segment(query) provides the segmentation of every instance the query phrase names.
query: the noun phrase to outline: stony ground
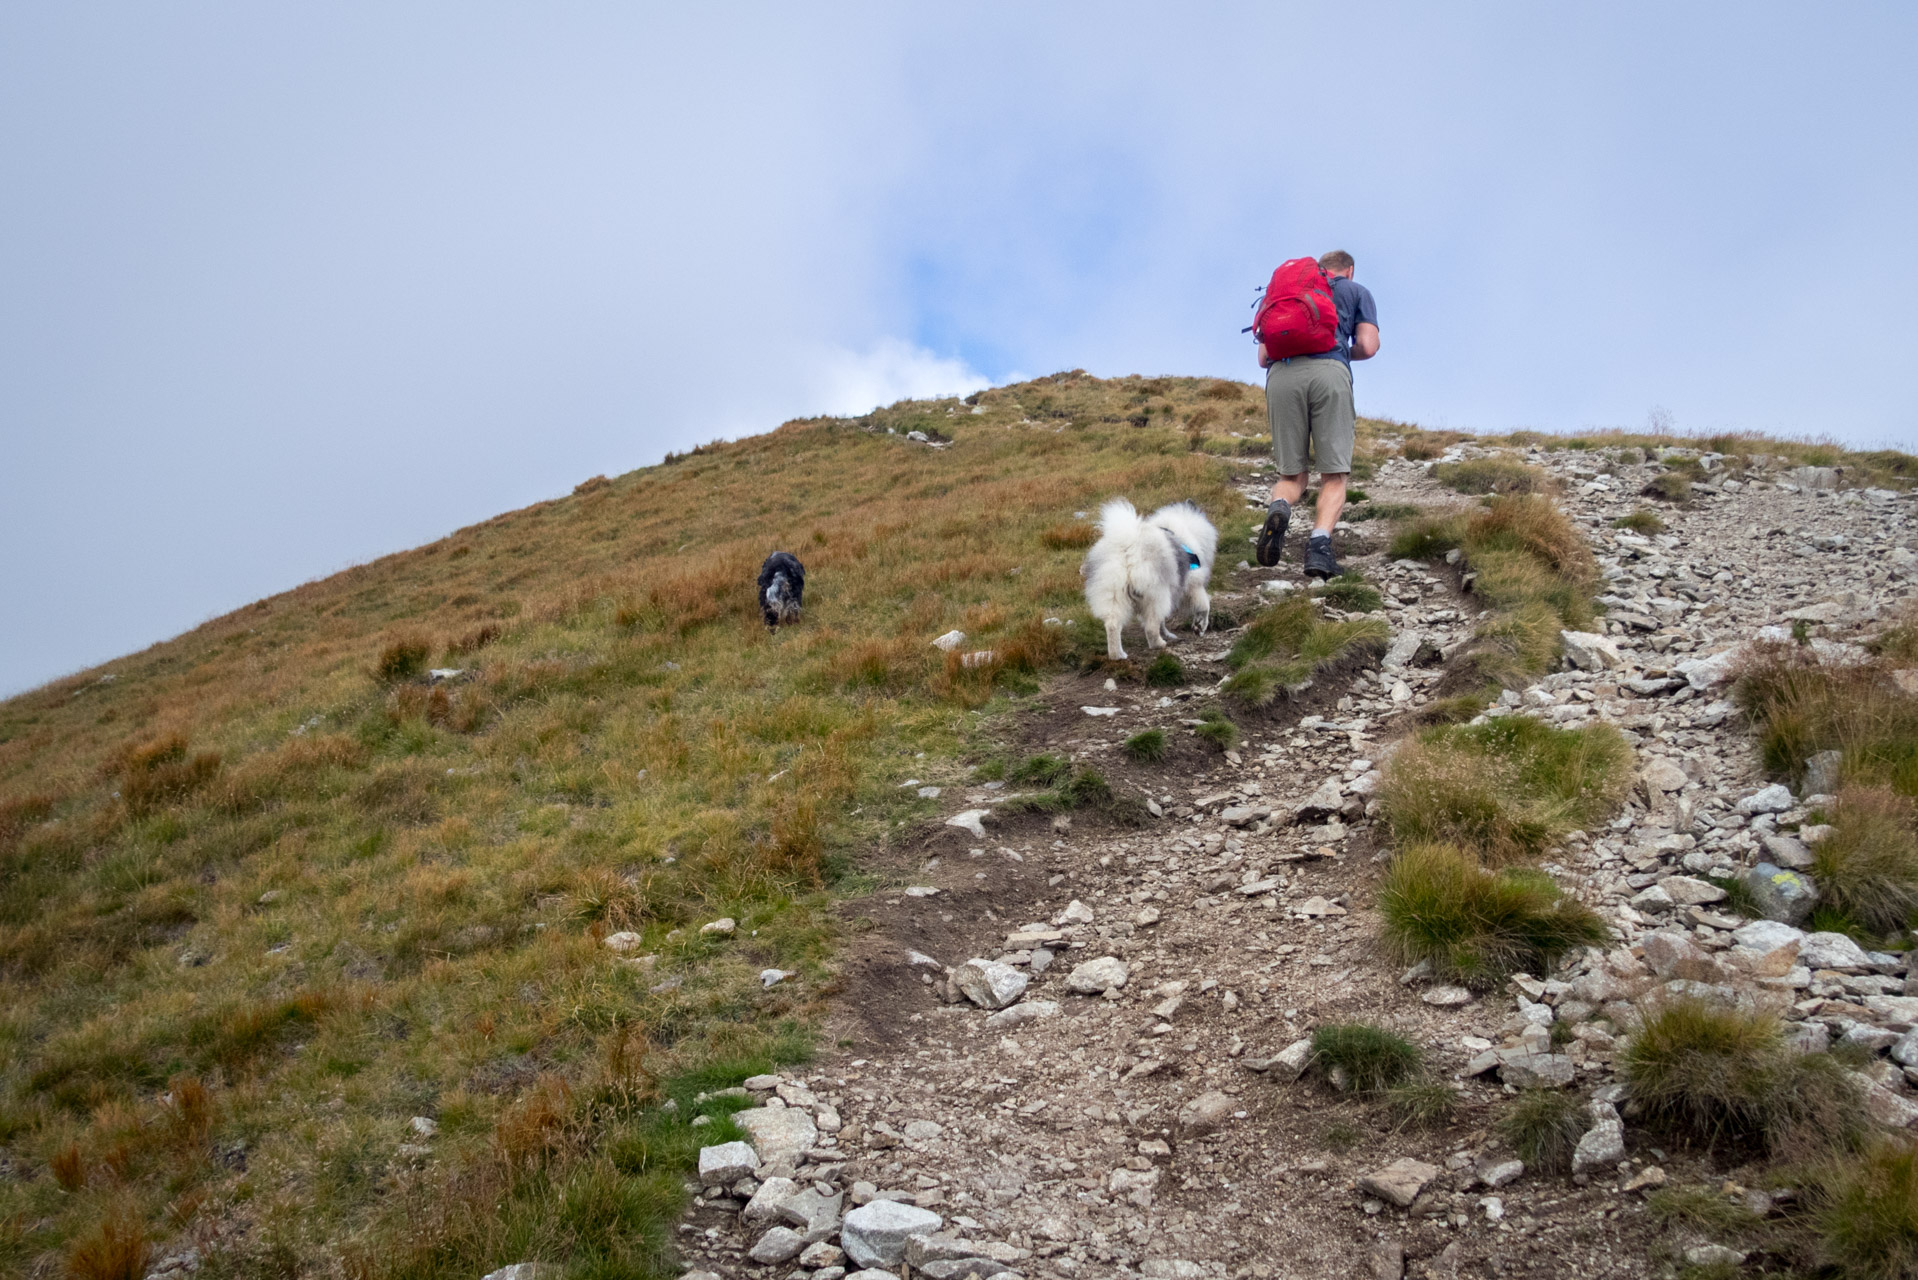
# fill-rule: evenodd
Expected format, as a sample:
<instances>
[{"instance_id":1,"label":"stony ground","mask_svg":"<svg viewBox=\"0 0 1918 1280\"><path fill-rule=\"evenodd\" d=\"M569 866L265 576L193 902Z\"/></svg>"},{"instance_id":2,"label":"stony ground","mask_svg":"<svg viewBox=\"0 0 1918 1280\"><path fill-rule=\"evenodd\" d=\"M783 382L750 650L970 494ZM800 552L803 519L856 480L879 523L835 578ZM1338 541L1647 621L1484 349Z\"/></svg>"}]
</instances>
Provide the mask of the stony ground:
<instances>
[{"instance_id":1,"label":"stony ground","mask_svg":"<svg viewBox=\"0 0 1918 1280\"><path fill-rule=\"evenodd\" d=\"M1617 945L1489 997L1430 987L1383 956L1371 902L1383 854L1365 812L1381 763L1443 677L1443 656L1470 634L1475 606L1444 567L1387 562L1356 524L1346 559L1386 590L1394 644L1382 667L1339 675L1264 714L1239 715L1247 737L1222 755L1191 735L1198 710L1212 701L1231 633L1181 640L1192 682L1179 691L1064 677L1010 730L1019 751L1053 750L1098 768L1159 812L1142 829L995 812L1007 789L929 777L962 825L939 825L888 871L894 886L852 906L853 938L832 1049L801 1073L758 1080L759 1169L712 1172L680 1232L688 1265L728 1276L833 1280L874 1260L899 1274L884 1233L937 1223L946 1245L918 1243L904 1264L938 1279L1005 1268L1042 1277L1648 1276L1706 1239L1664 1234L1646 1215L1644 1192L1660 1184L1739 1178L1613 1123L1612 1031L1628 1030L1645 995L1665 986L1779 1011L1808 1045L1848 1036L1878 1051L1872 1105L1890 1123L1918 1117L1896 1055L1918 1060L1918 1008L1900 958L1862 953L1846 939L1728 915L1712 878L1803 865L1807 798L1765 785L1743 724L1725 699L1736 646L1801 619L1832 662L1911 591L1914 504L1902 495L1830 489L1830 474L1772 472L1766 482L1701 486L1655 538L1612 530L1656 469L1563 450L1531 457L1565 481L1562 502L1587 532L1610 578L1604 636L1573 647L1586 667L1550 675L1494 712L1619 725L1639 751L1638 790L1609 829L1574 835L1546 868L1616 925ZM1351 1019L1382 1023L1419 1043L1434 1071L1463 1090L1456 1120L1438 1131L1396 1130L1386 1112L1295 1076L1296 1044L1320 1024ZM1580 1089L1601 1119L1573 1177L1519 1172L1490 1127L1518 1082ZM1299 586L1296 541L1278 570L1232 569L1240 529L1224 530L1220 605L1243 617L1265 596ZM1366 488L1374 501L1462 506L1416 463L1391 461ZM1175 750L1150 769L1125 761L1118 744L1148 725L1166 728ZM1263 503L1261 476L1246 475L1248 498Z\"/></svg>"}]
</instances>

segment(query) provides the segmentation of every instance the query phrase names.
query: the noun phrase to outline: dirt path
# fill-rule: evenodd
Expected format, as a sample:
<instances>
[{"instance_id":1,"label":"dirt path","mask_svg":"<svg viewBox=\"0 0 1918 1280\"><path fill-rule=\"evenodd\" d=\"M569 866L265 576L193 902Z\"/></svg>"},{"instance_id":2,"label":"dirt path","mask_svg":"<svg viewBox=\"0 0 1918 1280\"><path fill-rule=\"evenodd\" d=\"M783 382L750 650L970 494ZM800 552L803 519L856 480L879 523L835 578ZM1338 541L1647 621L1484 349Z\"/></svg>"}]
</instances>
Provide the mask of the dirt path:
<instances>
[{"instance_id":1,"label":"dirt path","mask_svg":"<svg viewBox=\"0 0 1918 1280\"><path fill-rule=\"evenodd\" d=\"M1635 1183L1705 1178L1709 1171L1626 1130L1626 1155L1571 1178L1532 1175L1491 1187L1483 1176L1504 1158L1489 1126L1511 1091L1486 1053L1525 1046L1526 1017L1581 1022L1577 1036L1550 1046L1575 1088L1604 1097L1613 1038L1586 1017L1630 1018L1631 1001L1662 981L1704 978L1778 1008L1809 1036L1910 1029L1901 960L1884 957L1757 980L1729 963L1736 920L1686 888L1779 857L1804 810L1738 812L1765 783L1715 664L1683 668L1808 608L1812 631L1841 645L1909 591L1909 499L1763 485L1707 490L1656 539L1613 532L1652 471L1565 450L1531 457L1566 481L1563 500L1605 563L1616 666L1548 675L1507 710L1566 724L1611 721L1632 737L1646 781L1612 829L1571 839L1546 868L1617 925L1618 949L1581 955L1546 986L1440 1006L1382 955L1371 901L1382 855L1365 810L1382 752L1432 696L1443 669L1398 660L1468 638L1475 608L1446 573L1369 553L1346 557L1386 592L1395 648L1384 670L1346 674L1242 721L1246 738L1222 755L1190 734L1219 677L1230 634L1181 641L1192 683L1167 691L1077 675L1054 682L1019 726L1021 750L1070 754L1161 811L1144 827L987 816L983 836L941 826L896 871L900 888L861 903L833 1042L840 1046L769 1094L813 1115L820 1133L792 1170L851 1208L876 1196L918 1206L1025 1276L1296 1277L1399 1275L1490 1276L1641 1277L1683 1240L1660 1240ZM1446 1129L1396 1132L1383 1111L1298 1080L1274 1057L1327 1021L1388 1025L1420 1045L1437 1075L1459 1079L1464 1103ZM722 1274L839 1280L831 1246L761 1265L747 1256L772 1219L741 1223L739 1199L709 1188L680 1230L688 1263ZM995 1014L951 996L946 971L972 958L998 959L1029 982L1018 1002ZM1460 504L1418 464L1392 461L1366 487L1376 503ZM1241 616L1298 575L1296 544L1279 570L1222 571L1222 606ZM1407 1157L1433 1167L1408 1209L1360 1181ZM1653 973L1643 936L1680 937L1717 968ZM1149 725L1166 729L1173 753L1149 769L1126 761L1118 744ZM948 787L952 810L991 809L995 788ZM1879 1091L1904 1103L1905 1081L1881 1058ZM964 1268L918 1256L935 1280ZM1108 957L1103 978L1080 967Z\"/></svg>"}]
</instances>

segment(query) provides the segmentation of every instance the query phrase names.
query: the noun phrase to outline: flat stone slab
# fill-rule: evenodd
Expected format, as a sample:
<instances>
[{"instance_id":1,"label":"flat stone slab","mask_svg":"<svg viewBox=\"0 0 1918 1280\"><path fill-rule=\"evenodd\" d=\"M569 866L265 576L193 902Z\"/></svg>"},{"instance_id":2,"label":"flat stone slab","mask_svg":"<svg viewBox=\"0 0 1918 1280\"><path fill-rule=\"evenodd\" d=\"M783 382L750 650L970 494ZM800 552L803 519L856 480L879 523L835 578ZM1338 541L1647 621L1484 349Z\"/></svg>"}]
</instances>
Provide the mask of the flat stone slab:
<instances>
[{"instance_id":1,"label":"flat stone slab","mask_svg":"<svg viewBox=\"0 0 1918 1280\"><path fill-rule=\"evenodd\" d=\"M841 1246L853 1262L863 1268L895 1267L903 1259L908 1239L915 1234L931 1234L943 1228L943 1218L929 1210L888 1200L875 1200L846 1214L841 1224Z\"/></svg>"},{"instance_id":2,"label":"flat stone slab","mask_svg":"<svg viewBox=\"0 0 1918 1280\"><path fill-rule=\"evenodd\" d=\"M735 1112L732 1117L734 1123L750 1135L753 1148L758 1152L762 1164L774 1164L795 1168L808 1150L817 1144L819 1132L813 1120L805 1111L790 1107L774 1108L760 1107Z\"/></svg>"},{"instance_id":3,"label":"flat stone slab","mask_svg":"<svg viewBox=\"0 0 1918 1280\"><path fill-rule=\"evenodd\" d=\"M1424 1188L1440 1174L1438 1167L1406 1156L1377 1171L1358 1178L1359 1189L1402 1208L1410 1206Z\"/></svg>"},{"instance_id":4,"label":"flat stone slab","mask_svg":"<svg viewBox=\"0 0 1918 1280\"><path fill-rule=\"evenodd\" d=\"M753 1147L747 1142L735 1141L701 1148L698 1160L698 1172L701 1183L705 1185L729 1185L753 1174L759 1164L759 1159Z\"/></svg>"}]
</instances>

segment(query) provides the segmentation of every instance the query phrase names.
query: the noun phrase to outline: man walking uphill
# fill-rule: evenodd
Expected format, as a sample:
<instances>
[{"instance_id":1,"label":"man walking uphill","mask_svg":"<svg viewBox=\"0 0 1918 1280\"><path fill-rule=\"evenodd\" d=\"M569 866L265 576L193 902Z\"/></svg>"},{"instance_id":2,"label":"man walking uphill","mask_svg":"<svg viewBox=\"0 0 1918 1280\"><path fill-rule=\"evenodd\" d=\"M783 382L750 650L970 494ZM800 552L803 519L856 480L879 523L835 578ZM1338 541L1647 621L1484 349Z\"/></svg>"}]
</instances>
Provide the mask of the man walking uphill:
<instances>
[{"instance_id":1,"label":"man walking uphill","mask_svg":"<svg viewBox=\"0 0 1918 1280\"><path fill-rule=\"evenodd\" d=\"M1316 463L1321 482L1315 509L1315 526L1308 539L1303 557L1305 575L1324 579L1340 575L1329 538L1343 507L1354 447L1356 421L1350 361L1369 359L1380 349L1376 307L1370 291L1354 282L1355 261L1349 253L1334 250L1317 259L1319 268L1328 277L1336 313L1335 347L1321 352L1272 359L1264 342L1259 345L1261 365L1267 368L1267 408L1279 475L1256 546L1258 564L1268 567L1278 564L1294 504L1304 495L1310 463ZM1309 259L1299 263L1310 273Z\"/></svg>"}]
</instances>

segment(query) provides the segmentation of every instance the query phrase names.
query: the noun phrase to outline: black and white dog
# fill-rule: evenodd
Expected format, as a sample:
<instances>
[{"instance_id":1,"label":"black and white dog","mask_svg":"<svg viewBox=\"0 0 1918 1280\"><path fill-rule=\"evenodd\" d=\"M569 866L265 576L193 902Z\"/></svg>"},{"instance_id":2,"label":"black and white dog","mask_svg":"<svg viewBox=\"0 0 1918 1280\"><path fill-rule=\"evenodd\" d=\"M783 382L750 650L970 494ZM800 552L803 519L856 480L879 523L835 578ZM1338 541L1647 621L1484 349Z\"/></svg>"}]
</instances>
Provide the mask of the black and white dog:
<instances>
[{"instance_id":1,"label":"black and white dog","mask_svg":"<svg viewBox=\"0 0 1918 1280\"><path fill-rule=\"evenodd\" d=\"M803 565L794 555L784 551L775 551L763 562L758 578L758 594L765 621L769 628L775 628L782 623L796 623L801 615L805 573Z\"/></svg>"}]
</instances>

